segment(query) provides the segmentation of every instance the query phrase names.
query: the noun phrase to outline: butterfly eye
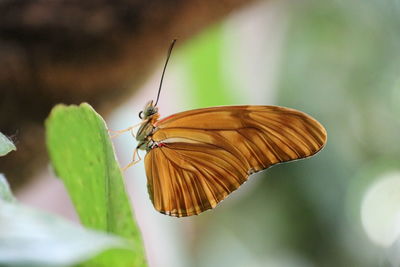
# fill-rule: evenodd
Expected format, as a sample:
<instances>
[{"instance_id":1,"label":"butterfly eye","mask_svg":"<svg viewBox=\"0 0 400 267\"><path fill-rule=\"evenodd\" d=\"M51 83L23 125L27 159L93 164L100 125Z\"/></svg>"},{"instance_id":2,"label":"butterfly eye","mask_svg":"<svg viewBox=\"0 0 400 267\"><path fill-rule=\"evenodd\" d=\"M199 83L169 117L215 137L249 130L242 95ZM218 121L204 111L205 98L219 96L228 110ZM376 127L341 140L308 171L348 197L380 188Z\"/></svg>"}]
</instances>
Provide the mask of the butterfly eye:
<instances>
[{"instance_id":1,"label":"butterfly eye","mask_svg":"<svg viewBox=\"0 0 400 267\"><path fill-rule=\"evenodd\" d=\"M155 110L157 109L150 107L152 108L149 108L147 112L148 112L149 116L153 115L158 112Z\"/></svg>"},{"instance_id":2,"label":"butterfly eye","mask_svg":"<svg viewBox=\"0 0 400 267\"><path fill-rule=\"evenodd\" d=\"M143 111L140 111L138 115L140 119L143 119L143 115L142 117L143 114Z\"/></svg>"}]
</instances>

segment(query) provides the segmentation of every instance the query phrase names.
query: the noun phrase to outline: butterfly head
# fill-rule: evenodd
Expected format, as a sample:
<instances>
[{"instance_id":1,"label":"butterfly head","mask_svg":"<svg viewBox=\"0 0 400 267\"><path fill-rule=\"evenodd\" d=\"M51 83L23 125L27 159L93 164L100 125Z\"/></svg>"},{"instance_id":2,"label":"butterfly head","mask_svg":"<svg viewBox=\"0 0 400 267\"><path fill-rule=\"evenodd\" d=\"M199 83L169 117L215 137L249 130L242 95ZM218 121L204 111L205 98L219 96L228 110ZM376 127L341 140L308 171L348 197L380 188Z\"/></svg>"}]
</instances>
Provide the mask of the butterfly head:
<instances>
[{"instance_id":1,"label":"butterfly head","mask_svg":"<svg viewBox=\"0 0 400 267\"><path fill-rule=\"evenodd\" d=\"M158 108L154 105L153 100L150 100L145 106L143 110L139 114L139 118L144 120L152 117L156 114L158 114Z\"/></svg>"}]
</instances>

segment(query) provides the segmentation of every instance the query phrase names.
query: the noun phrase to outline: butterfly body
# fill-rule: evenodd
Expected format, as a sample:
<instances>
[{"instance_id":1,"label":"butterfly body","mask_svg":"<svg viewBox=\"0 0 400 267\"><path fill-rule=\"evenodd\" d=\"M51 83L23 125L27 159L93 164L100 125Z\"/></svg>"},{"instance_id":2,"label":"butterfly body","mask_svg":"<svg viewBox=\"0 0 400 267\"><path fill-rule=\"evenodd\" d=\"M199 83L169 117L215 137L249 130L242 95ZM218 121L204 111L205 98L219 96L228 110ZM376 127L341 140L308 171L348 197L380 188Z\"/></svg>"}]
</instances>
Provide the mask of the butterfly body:
<instances>
[{"instance_id":1,"label":"butterfly body","mask_svg":"<svg viewBox=\"0 0 400 267\"><path fill-rule=\"evenodd\" d=\"M305 113L292 109L275 106L227 106L206 108L182 112L159 120L158 110L151 100L145 107L140 116L143 120L136 137L138 144L137 149L146 150L145 163L149 194L154 206L159 212L172 216L179 217L196 215L206 210L213 208L248 179L249 175L267 168L275 164L308 157L316 153L326 144L326 132L322 125Z\"/></svg>"},{"instance_id":2,"label":"butterfly body","mask_svg":"<svg viewBox=\"0 0 400 267\"><path fill-rule=\"evenodd\" d=\"M144 109L140 114L139 117L142 118L142 122L138 130L136 135L136 139L138 142L137 149L144 150L148 151L153 148L156 144L151 138L152 135L155 129L154 123L158 120L159 116L157 107L153 106L153 101L149 101L146 105Z\"/></svg>"}]
</instances>

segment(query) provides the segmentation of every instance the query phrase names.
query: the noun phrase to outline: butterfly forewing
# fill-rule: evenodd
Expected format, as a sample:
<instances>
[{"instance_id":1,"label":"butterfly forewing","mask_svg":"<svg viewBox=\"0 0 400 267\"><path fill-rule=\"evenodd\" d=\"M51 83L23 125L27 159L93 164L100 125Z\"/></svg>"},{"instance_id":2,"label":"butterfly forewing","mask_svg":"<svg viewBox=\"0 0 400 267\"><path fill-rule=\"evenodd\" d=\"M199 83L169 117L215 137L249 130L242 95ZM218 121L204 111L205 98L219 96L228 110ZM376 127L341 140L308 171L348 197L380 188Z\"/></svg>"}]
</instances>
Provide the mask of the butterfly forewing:
<instances>
[{"instance_id":1,"label":"butterfly forewing","mask_svg":"<svg viewBox=\"0 0 400 267\"><path fill-rule=\"evenodd\" d=\"M273 106L228 106L193 110L179 113L158 121L152 139L162 145L149 151L145 159L149 193L156 209L161 212L169 215L178 217L194 215L214 207L228 195L246 181L250 174L267 168L277 163L308 157L319 151L324 145L326 141L326 132L322 125L309 116L301 112L291 109Z\"/></svg>"}]
</instances>

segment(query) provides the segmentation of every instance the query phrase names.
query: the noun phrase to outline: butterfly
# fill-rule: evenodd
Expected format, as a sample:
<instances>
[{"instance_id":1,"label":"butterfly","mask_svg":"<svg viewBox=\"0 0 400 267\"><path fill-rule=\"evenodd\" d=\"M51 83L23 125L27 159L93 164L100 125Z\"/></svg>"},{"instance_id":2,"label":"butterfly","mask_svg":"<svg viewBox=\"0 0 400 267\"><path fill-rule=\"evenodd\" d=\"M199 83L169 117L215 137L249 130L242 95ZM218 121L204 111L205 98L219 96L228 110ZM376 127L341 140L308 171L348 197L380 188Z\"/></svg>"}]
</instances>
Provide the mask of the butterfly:
<instances>
[{"instance_id":1,"label":"butterfly","mask_svg":"<svg viewBox=\"0 0 400 267\"><path fill-rule=\"evenodd\" d=\"M309 157L315 154L323 148L327 139L327 133L323 126L309 115L297 110L278 106L258 106L254 105L236 106L224 106L204 108L186 111L169 116L160 120L157 105L165 71L175 39L169 49L167 58L163 71L156 103L149 101L139 115L142 120L140 124L117 132L117 135L127 131L132 131L135 127L140 126L135 136L138 144L134 152L132 161L125 169L135 164L141 159L137 150L143 150L147 152L144 160L150 198L156 210L164 214L176 217L182 217L196 215L213 208L246 181L251 174L264 170L276 164Z\"/></svg>"}]
</instances>

